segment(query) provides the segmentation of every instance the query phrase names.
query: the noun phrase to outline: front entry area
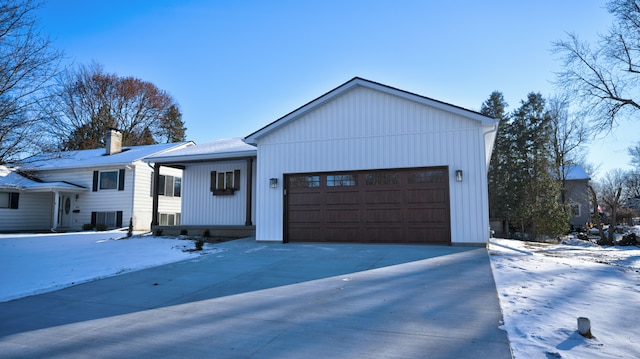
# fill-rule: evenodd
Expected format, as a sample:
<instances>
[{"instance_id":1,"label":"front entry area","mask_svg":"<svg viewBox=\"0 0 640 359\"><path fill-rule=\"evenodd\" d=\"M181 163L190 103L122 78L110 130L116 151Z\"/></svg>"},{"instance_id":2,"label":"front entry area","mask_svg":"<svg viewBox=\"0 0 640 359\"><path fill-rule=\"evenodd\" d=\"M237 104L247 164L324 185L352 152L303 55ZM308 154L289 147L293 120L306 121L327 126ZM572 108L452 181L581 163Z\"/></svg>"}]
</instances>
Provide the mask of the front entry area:
<instances>
[{"instance_id":1,"label":"front entry area","mask_svg":"<svg viewBox=\"0 0 640 359\"><path fill-rule=\"evenodd\" d=\"M285 242L345 242L451 244L449 189L448 167L422 167L421 168L286 174L285 179Z\"/></svg>"},{"instance_id":2,"label":"front entry area","mask_svg":"<svg viewBox=\"0 0 640 359\"><path fill-rule=\"evenodd\" d=\"M71 227L72 208L72 204L73 198L69 195L60 195L58 205L58 219L57 228L67 228Z\"/></svg>"}]
</instances>

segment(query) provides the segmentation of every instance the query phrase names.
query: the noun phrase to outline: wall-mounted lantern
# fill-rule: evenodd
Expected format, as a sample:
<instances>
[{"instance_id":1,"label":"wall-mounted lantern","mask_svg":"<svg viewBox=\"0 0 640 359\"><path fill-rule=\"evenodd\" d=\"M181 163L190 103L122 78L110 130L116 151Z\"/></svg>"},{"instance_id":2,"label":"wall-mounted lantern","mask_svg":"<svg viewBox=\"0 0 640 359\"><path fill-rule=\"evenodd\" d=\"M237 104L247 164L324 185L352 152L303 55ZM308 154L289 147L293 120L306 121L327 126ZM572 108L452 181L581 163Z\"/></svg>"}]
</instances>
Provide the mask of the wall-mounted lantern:
<instances>
[{"instance_id":1,"label":"wall-mounted lantern","mask_svg":"<svg viewBox=\"0 0 640 359\"><path fill-rule=\"evenodd\" d=\"M270 188L277 188L278 184L278 179L276 178L270 178Z\"/></svg>"},{"instance_id":2,"label":"wall-mounted lantern","mask_svg":"<svg viewBox=\"0 0 640 359\"><path fill-rule=\"evenodd\" d=\"M456 181L458 182L462 182L463 180L463 171L461 170L456 170L455 175Z\"/></svg>"}]
</instances>

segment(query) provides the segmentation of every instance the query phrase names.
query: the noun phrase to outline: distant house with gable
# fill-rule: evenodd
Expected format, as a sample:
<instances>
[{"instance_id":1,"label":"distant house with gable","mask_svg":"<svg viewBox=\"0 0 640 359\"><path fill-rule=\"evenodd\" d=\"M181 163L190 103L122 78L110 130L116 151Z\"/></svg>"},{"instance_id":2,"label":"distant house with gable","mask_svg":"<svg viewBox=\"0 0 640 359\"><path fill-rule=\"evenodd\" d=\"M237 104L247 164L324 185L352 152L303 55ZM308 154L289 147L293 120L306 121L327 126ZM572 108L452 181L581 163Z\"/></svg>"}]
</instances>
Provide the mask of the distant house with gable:
<instances>
[{"instance_id":1,"label":"distant house with gable","mask_svg":"<svg viewBox=\"0 0 640 359\"><path fill-rule=\"evenodd\" d=\"M121 147L121 132L112 131L107 136L106 149L95 149L42 154L26 159L18 166L10 168L0 168L0 231L56 231L79 230L86 224L103 224L110 228L127 227L131 219L134 230L149 230L152 218L152 188L153 166L141 160L146 157L191 146L193 142L188 142ZM167 224L180 224L182 170L166 167L158 175L162 187L158 205L159 216Z\"/></svg>"},{"instance_id":2,"label":"distant house with gable","mask_svg":"<svg viewBox=\"0 0 640 359\"><path fill-rule=\"evenodd\" d=\"M564 180L565 201L569 206L570 210L569 225L571 230L577 230L585 227L587 223L591 221L589 192L588 188L590 177L580 165L569 165L564 167Z\"/></svg>"}]
</instances>

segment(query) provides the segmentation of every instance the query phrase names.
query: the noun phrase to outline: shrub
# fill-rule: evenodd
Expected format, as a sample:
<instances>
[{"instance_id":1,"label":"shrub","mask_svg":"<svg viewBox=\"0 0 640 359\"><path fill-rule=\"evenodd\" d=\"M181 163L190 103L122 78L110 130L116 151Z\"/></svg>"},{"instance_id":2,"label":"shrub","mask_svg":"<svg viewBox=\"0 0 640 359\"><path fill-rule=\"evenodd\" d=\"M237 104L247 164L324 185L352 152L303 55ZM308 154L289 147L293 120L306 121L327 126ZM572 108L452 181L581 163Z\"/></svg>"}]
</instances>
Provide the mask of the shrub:
<instances>
[{"instance_id":1,"label":"shrub","mask_svg":"<svg viewBox=\"0 0 640 359\"><path fill-rule=\"evenodd\" d=\"M107 226L106 224L100 223L98 224L96 224L96 230L99 231L106 231L108 227Z\"/></svg>"},{"instance_id":2,"label":"shrub","mask_svg":"<svg viewBox=\"0 0 640 359\"><path fill-rule=\"evenodd\" d=\"M163 232L163 230L161 229L156 229L154 232L154 236L162 236Z\"/></svg>"},{"instance_id":3,"label":"shrub","mask_svg":"<svg viewBox=\"0 0 640 359\"><path fill-rule=\"evenodd\" d=\"M202 236L207 238L211 236L210 231L211 230L207 229L203 232Z\"/></svg>"},{"instance_id":4,"label":"shrub","mask_svg":"<svg viewBox=\"0 0 640 359\"><path fill-rule=\"evenodd\" d=\"M94 229L94 225L90 223L85 223L87 224L83 224L82 229L86 231L88 230L92 230Z\"/></svg>"},{"instance_id":5,"label":"shrub","mask_svg":"<svg viewBox=\"0 0 640 359\"><path fill-rule=\"evenodd\" d=\"M188 234L188 230L186 229L181 229L180 234L181 235L186 235Z\"/></svg>"},{"instance_id":6,"label":"shrub","mask_svg":"<svg viewBox=\"0 0 640 359\"><path fill-rule=\"evenodd\" d=\"M205 240L200 239L195 242L196 251L197 249L198 251L203 249L204 241Z\"/></svg>"},{"instance_id":7,"label":"shrub","mask_svg":"<svg viewBox=\"0 0 640 359\"><path fill-rule=\"evenodd\" d=\"M127 235L127 237L131 237L133 233L133 227L132 218L130 218L128 230Z\"/></svg>"}]
</instances>

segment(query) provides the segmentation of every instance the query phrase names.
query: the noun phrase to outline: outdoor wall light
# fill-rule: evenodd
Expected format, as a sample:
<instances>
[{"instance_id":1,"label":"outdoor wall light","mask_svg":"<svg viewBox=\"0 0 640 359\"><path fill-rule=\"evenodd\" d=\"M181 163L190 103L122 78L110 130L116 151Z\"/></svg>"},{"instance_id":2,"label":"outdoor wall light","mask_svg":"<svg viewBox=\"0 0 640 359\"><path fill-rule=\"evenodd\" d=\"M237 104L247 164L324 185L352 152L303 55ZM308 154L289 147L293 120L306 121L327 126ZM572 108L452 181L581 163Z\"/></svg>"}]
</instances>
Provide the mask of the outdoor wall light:
<instances>
[{"instance_id":1,"label":"outdoor wall light","mask_svg":"<svg viewBox=\"0 0 640 359\"><path fill-rule=\"evenodd\" d=\"M456 181L458 182L462 182L463 178L463 171L461 170L456 170L455 175Z\"/></svg>"},{"instance_id":2,"label":"outdoor wall light","mask_svg":"<svg viewBox=\"0 0 640 359\"><path fill-rule=\"evenodd\" d=\"M270 188L277 188L278 180L277 178L270 178Z\"/></svg>"}]
</instances>

